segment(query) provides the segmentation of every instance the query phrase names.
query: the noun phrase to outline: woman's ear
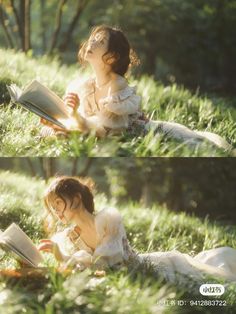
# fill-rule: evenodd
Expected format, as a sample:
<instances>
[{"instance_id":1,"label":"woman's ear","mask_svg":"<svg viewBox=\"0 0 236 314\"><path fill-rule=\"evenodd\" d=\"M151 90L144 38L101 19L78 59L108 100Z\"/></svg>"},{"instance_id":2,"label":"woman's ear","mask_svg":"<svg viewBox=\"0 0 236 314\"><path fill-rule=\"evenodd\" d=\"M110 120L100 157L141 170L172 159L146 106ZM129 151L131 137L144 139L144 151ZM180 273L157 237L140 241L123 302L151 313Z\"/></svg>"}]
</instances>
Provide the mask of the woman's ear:
<instances>
[{"instance_id":1,"label":"woman's ear","mask_svg":"<svg viewBox=\"0 0 236 314\"><path fill-rule=\"evenodd\" d=\"M114 62L118 60L120 56L118 55L120 54L113 54L109 53L106 57L106 62L108 65L112 65Z\"/></svg>"},{"instance_id":2,"label":"woman's ear","mask_svg":"<svg viewBox=\"0 0 236 314\"><path fill-rule=\"evenodd\" d=\"M76 196L74 196L71 206L71 210L74 210L78 208L79 207L80 207L81 202L81 198L80 194L76 194Z\"/></svg>"},{"instance_id":3,"label":"woman's ear","mask_svg":"<svg viewBox=\"0 0 236 314\"><path fill-rule=\"evenodd\" d=\"M114 57L111 57L107 58L106 62L108 65L112 65L115 61L115 58Z\"/></svg>"}]
</instances>

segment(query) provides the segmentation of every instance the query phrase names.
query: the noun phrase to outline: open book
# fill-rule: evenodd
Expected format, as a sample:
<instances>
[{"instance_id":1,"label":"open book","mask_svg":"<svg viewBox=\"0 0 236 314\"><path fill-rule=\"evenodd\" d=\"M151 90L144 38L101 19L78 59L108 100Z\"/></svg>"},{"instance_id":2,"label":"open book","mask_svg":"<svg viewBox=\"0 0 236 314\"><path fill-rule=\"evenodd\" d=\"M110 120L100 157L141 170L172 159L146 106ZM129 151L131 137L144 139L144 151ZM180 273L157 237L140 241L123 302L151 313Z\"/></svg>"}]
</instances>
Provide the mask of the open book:
<instances>
[{"instance_id":1,"label":"open book","mask_svg":"<svg viewBox=\"0 0 236 314\"><path fill-rule=\"evenodd\" d=\"M24 108L53 123L62 128L67 129L69 125L65 122L71 119L70 113L67 109L62 99L49 89L36 80L34 80L22 90L14 84L7 86L12 102L21 104Z\"/></svg>"},{"instance_id":2,"label":"open book","mask_svg":"<svg viewBox=\"0 0 236 314\"><path fill-rule=\"evenodd\" d=\"M0 231L0 246L3 250L12 252L24 262L33 267L38 267L39 262L40 263L44 261L43 260L42 256L36 247L31 240L19 226L14 223L12 223L4 232Z\"/></svg>"}]
</instances>

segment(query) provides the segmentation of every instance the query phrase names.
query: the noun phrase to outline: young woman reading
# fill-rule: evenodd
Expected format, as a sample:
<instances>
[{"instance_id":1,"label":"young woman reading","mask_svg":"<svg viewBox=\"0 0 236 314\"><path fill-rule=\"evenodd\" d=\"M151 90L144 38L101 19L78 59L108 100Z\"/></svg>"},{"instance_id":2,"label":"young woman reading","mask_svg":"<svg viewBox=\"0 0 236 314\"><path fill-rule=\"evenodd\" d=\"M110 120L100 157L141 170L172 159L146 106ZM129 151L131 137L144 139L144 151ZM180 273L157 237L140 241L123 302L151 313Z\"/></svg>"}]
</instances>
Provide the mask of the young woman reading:
<instances>
[{"instance_id":1,"label":"young woman reading","mask_svg":"<svg viewBox=\"0 0 236 314\"><path fill-rule=\"evenodd\" d=\"M137 265L151 264L154 270L168 281L178 283L185 283L190 279L194 279L201 283L205 275L211 275L231 281L236 281L236 249L228 247L221 247L201 252L194 257L175 250L166 252L157 252L142 254L135 253L132 249L127 240L126 234L120 213L114 208L106 208L95 214L94 197L88 185L83 183L77 177L57 177L50 185L45 196L45 205L50 219L49 230L54 228L55 224L58 220L67 226L72 225L48 239L42 239L38 250L54 253L56 259L66 266L70 265L80 270L94 265L98 268L114 267L116 268L126 264L128 262Z\"/></svg>"},{"instance_id":2,"label":"young woman reading","mask_svg":"<svg viewBox=\"0 0 236 314\"><path fill-rule=\"evenodd\" d=\"M123 32L119 29L106 26L98 26L93 29L87 41L84 42L79 51L78 56L81 63L88 63L94 72L94 76L81 85L74 80L68 88L65 97L65 105L72 110L78 122L78 129L85 133L94 132L99 136L105 136L110 133L119 133L125 130L135 135L145 135L152 129L154 134L160 133L178 139L192 143L197 143L207 139L212 143L229 150L231 147L223 138L216 134L207 132L194 131L178 123L162 121L154 121L147 118L141 110L141 96L137 95L135 87L129 86L125 76L129 68L133 65L138 64L138 60L127 39ZM43 129L44 136L61 130L43 120L41 121L48 126Z\"/></svg>"}]
</instances>

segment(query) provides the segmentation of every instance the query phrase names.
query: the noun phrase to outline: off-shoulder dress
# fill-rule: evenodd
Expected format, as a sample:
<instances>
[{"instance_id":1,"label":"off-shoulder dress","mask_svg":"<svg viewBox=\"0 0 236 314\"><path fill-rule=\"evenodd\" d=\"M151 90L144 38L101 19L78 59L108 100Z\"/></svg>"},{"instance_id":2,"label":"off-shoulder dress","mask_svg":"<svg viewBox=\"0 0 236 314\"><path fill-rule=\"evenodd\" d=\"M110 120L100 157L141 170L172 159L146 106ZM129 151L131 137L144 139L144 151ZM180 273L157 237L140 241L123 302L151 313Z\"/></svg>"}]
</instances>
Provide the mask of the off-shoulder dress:
<instances>
[{"instance_id":1,"label":"off-shoulder dress","mask_svg":"<svg viewBox=\"0 0 236 314\"><path fill-rule=\"evenodd\" d=\"M97 241L97 245L95 250L90 248L79 236L72 240L71 235L72 229L68 228L52 237L52 240L58 243L63 253L68 258L65 258L66 264L70 263L85 267L89 267L97 262L99 266L106 267L119 267L131 262L137 265L149 264L161 276L172 283L181 282L184 284L186 280L193 279L199 282L203 280L204 276L208 275L236 283L236 249L229 247L221 247L203 251L194 256L194 257L176 250L164 252L156 252L141 254L134 251L128 242L124 226L120 212L115 208L105 208L96 214L95 218L95 222Z\"/></svg>"}]
</instances>

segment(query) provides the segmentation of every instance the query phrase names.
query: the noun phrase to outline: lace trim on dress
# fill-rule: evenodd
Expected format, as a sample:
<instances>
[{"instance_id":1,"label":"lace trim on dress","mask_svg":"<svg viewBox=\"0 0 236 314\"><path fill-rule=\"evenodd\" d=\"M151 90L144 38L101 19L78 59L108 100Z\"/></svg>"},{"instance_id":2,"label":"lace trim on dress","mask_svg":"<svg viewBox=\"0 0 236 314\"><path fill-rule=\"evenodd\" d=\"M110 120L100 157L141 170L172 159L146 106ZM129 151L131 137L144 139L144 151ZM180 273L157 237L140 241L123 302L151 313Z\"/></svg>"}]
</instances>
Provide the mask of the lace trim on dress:
<instances>
[{"instance_id":1,"label":"lace trim on dress","mask_svg":"<svg viewBox=\"0 0 236 314\"><path fill-rule=\"evenodd\" d=\"M131 95L136 94L136 86L127 86L123 89L113 93L108 96L101 99L100 98L99 104L100 102L115 101L121 101L126 99L130 97ZM95 92L95 78L89 78L84 84L81 92L84 97Z\"/></svg>"},{"instance_id":2,"label":"lace trim on dress","mask_svg":"<svg viewBox=\"0 0 236 314\"><path fill-rule=\"evenodd\" d=\"M80 98L85 97L86 97L94 92L94 85L95 79L93 78L91 78L86 81L85 82L82 86L80 96L82 97Z\"/></svg>"},{"instance_id":3,"label":"lace trim on dress","mask_svg":"<svg viewBox=\"0 0 236 314\"><path fill-rule=\"evenodd\" d=\"M74 227L71 227L67 232L67 236L70 240L72 243L74 247L75 251L82 250L86 251L91 254L93 253L93 250L87 245L86 244L82 239L78 233L76 232Z\"/></svg>"},{"instance_id":4,"label":"lace trim on dress","mask_svg":"<svg viewBox=\"0 0 236 314\"><path fill-rule=\"evenodd\" d=\"M101 99L100 99L99 103L116 102L124 101L125 100L132 96L137 96L141 98L141 96L136 95L136 87L132 87L128 86L123 89L113 93L110 95Z\"/></svg>"}]
</instances>

